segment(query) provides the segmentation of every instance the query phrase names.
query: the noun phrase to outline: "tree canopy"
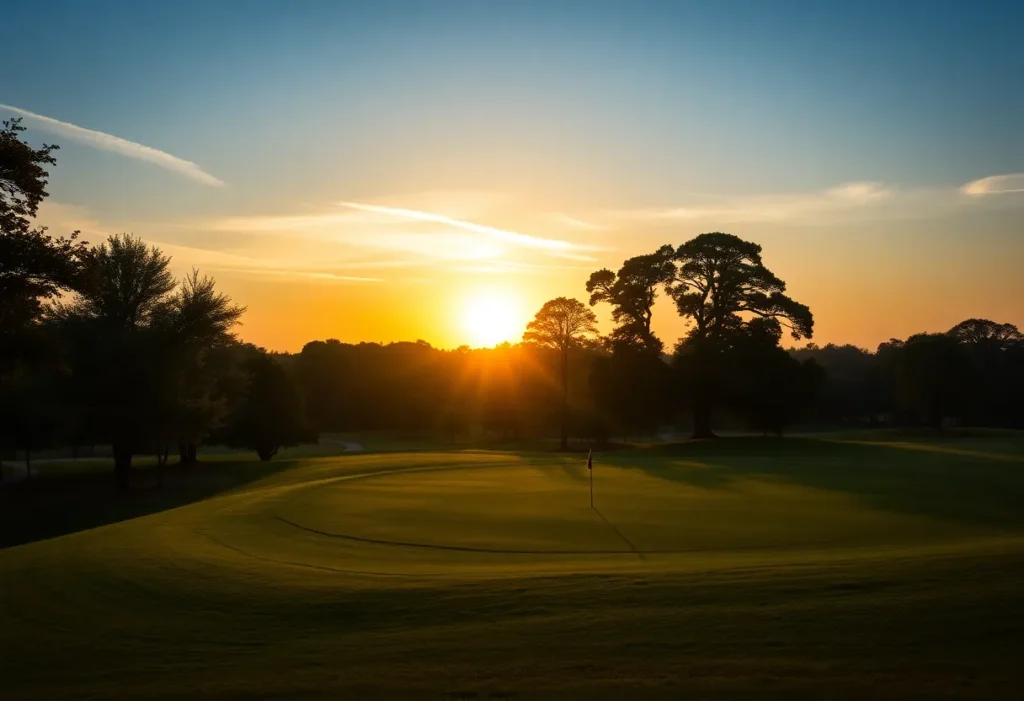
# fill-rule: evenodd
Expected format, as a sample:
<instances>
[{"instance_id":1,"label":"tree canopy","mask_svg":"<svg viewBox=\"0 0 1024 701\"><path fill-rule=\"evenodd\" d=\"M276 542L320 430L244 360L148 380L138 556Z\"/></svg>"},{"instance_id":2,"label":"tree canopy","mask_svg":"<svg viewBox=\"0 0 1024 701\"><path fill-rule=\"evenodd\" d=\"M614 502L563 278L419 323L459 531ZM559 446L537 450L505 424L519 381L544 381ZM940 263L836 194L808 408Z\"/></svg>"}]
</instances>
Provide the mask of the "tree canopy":
<instances>
[{"instance_id":1,"label":"tree canopy","mask_svg":"<svg viewBox=\"0 0 1024 701\"><path fill-rule=\"evenodd\" d=\"M540 347L558 350L561 362L562 403L560 440L563 451L568 445L568 427L570 419L569 390L569 358L570 350L580 346L597 334L597 321L595 313L578 300L564 297L558 297L545 303L528 324L523 338L524 342L534 344Z\"/></svg>"},{"instance_id":2,"label":"tree canopy","mask_svg":"<svg viewBox=\"0 0 1024 701\"><path fill-rule=\"evenodd\" d=\"M732 348L757 343L769 347L777 346L785 327L794 339L809 338L813 335L813 317L808 307L793 300L785 294L786 284L765 266L761 257L761 246L727 233L715 232L700 235L680 245L674 252L675 270L667 286L680 314L692 322L693 327L677 348L677 362L690 384L695 437L713 437L712 423L715 406L724 400L724 385L730 372L728 351Z\"/></svg>"},{"instance_id":3,"label":"tree canopy","mask_svg":"<svg viewBox=\"0 0 1024 701\"><path fill-rule=\"evenodd\" d=\"M727 233L715 232L700 235L680 245L674 255L676 267L668 287L680 314L694 322L693 339L721 341L733 330L743 323L743 314L769 320L788 329L795 340L813 336L813 317L808 307L793 300L785 294L786 284L763 264L760 245Z\"/></svg>"},{"instance_id":4,"label":"tree canopy","mask_svg":"<svg viewBox=\"0 0 1024 701\"><path fill-rule=\"evenodd\" d=\"M604 301L612 306L612 318L616 325L609 336L612 345L658 353L663 350L663 342L652 332L653 306L660 289L672 280L674 269L671 246L664 246L655 253L633 257L625 261L617 273L607 269L596 271L590 277L585 287L590 296L589 302L591 307Z\"/></svg>"},{"instance_id":5,"label":"tree canopy","mask_svg":"<svg viewBox=\"0 0 1024 701\"><path fill-rule=\"evenodd\" d=\"M32 226L40 205L47 196L48 168L56 163L53 153L58 147L50 144L35 149L23 140L24 127L17 119L3 122L0 131L0 362L11 359L19 348L24 348L24 339L17 341L26 326L40 318L43 300L54 297L74 284L85 247L75 232L64 238L55 238L47 234L45 228Z\"/></svg>"}]
</instances>

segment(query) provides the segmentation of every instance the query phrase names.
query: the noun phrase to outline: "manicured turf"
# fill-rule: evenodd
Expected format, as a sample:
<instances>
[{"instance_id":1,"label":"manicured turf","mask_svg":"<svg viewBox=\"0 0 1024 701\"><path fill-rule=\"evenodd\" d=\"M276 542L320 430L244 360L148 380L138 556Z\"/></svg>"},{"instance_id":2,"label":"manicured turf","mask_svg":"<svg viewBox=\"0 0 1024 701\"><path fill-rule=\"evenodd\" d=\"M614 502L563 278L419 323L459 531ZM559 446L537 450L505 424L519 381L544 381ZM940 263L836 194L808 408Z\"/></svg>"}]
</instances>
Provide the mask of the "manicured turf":
<instances>
[{"instance_id":1,"label":"manicured turf","mask_svg":"<svg viewBox=\"0 0 1024 701\"><path fill-rule=\"evenodd\" d=\"M81 502L63 531L115 520L107 525L0 550L0 627L5 645L0 661L0 698L579 698L1018 698L1024 678L1024 457L1017 435L924 442L864 435L830 439L741 439L662 446L596 455L596 511L589 508L586 471L579 455L477 451L387 453L304 459L272 465L222 463L170 478L163 492L94 499L108 517L85 518ZM35 508L15 504L1 523L11 543L56 534L44 493Z\"/></svg>"}]
</instances>

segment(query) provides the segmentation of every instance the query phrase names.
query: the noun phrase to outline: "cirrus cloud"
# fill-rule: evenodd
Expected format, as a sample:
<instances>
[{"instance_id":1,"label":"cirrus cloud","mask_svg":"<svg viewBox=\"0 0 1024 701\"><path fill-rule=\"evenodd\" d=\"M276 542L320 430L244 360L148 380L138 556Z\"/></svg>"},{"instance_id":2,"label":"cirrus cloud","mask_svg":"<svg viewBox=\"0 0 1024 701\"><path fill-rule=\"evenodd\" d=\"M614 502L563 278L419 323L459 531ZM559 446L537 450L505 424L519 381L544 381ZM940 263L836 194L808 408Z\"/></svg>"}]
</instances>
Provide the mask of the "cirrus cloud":
<instances>
[{"instance_id":1,"label":"cirrus cloud","mask_svg":"<svg viewBox=\"0 0 1024 701\"><path fill-rule=\"evenodd\" d=\"M621 216L644 220L700 220L709 219L730 222L785 221L837 212L842 212L879 204L891 198L895 192L876 182L851 182L821 191L805 193L788 193L715 198L710 202L659 209L638 210L617 213Z\"/></svg>"},{"instance_id":2,"label":"cirrus cloud","mask_svg":"<svg viewBox=\"0 0 1024 701\"><path fill-rule=\"evenodd\" d=\"M967 183L961 187L961 192L975 197L996 194L1024 192L1024 172L1007 174L987 176Z\"/></svg>"},{"instance_id":3,"label":"cirrus cloud","mask_svg":"<svg viewBox=\"0 0 1024 701\"><path fill-rule=\"evenodd\" d=\"M103 132L86 128L38 114L22 108L0 103L0 109L25 117L38 125L41 130L79 142L100 150L111 151L127 157L151 163L207 185L220 187L226 185L223 181L206 172L197 164L152 147L134 142Z\"/></svg>"}]
</instances>

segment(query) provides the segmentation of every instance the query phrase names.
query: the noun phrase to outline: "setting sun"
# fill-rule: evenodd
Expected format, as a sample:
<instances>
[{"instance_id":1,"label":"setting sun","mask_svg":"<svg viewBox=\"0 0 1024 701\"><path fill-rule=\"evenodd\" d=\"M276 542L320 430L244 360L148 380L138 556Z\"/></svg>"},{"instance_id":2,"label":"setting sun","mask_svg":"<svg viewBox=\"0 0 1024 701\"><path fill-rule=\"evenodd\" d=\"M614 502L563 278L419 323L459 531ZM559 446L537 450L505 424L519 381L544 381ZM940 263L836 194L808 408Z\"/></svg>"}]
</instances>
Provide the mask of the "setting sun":
<instances>
[{"instance_id":1,"label":"setting sun","mask_svg":"<svg viewBox=\"0 0 1024 701\"><path fill-rule=\"evenodd\" d=\"M462 322L464 333L470 344L475 347L490 347L507 341L514 342L521 337L525 323L520 303L509 295L496 293L485 293L470 298L464 307Z\"/></svg>"}]
</instances>

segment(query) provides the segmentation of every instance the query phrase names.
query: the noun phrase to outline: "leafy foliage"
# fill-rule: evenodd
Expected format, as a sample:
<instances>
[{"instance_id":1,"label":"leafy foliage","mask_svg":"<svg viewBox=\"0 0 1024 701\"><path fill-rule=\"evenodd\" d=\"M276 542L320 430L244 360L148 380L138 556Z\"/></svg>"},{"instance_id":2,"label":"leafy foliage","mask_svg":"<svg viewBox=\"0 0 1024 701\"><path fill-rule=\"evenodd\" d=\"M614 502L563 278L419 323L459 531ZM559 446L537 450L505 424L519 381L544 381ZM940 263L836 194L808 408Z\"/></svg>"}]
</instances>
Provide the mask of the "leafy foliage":
<instances>
[{"instance_id":1,"label":"leafy foliage","mask_svg":"<svg viewBox=\"0 0 1024 701\"><path fill-rule=\"evenodd\" d=\"M315 440L315 434L306 424L300 390L286 370L274 357L262 351L254 350L249 352L244 364L246 386L241 399L234 408L219 436L227 446L254 450L263 462L273 458L281 448Z\"/></svg>"},{"instance_id":2,"label":"leafy foliage","mask_svg":"<svg viewBox=\"0 0 1024 701\"><path fill-rule=\"evenodd\" d=\"M701 235L679 246L675 252L676 269L669 285L669 292L675 300L680 315L689 318L696 326L693 335L700 339L721 340L743 323L741 315L747 314L775 321L789 329L794 339L809 338L813 335L813 318L808 307L798 303L785 295L786 284L763 265L760 246L731 234L716 232Z\"/></svg>"},{"instance_id":3,"label":"leafy foliage","mask_svg":"<svg viewBox=\"0 0 1024 701\"><path fill-rule=\"evenodd\" d=\"M211 350L234 341L231 332L244 310L216 291L214 281L194 271L178 285L169 270L170 258L132 235L113 236L87 253L76 296L67 303L55 305L50 317L52 325L63 335L70 375L70 402L102 439L111 441L115 456L115 471L122 486L127 486L133 454L149 449L165 460L171 445L178 443L184 463L194 461L196 443L217 426L225 410L223 397L218 397L215 369L208 361Z\"/></svg>"},{"instance_id":4,"label":"leafy foliage","mask_svg":"<svg viewBox=\"0 0 1024 701\"><path fill-rule=\"evenodd\" d=\"M794 339L809 338L813 332L813 316L808 308L785 295L786 284L763 265L760 246L730 234L716 232L703 234L680 245L673 256L677 266L667 288L681 314L695 325L677 348L676 364L690 389L690 401L693 411L694 437L713 437L712 422L715 407L726 399L726 384L734 370L730 365L734 350L751 342L770 347L776 347L786 327Z\"/></svg>"},{"instance_id":5,"label":"leafy foliage","mask_svg":"<svg viewBox=\"0 0 1024 701\"><path fill-rule=\"evenodd\" d=\"M523 338L526 343L558 351L560 357L562 398L560 439L562 450L568 448L568 434L570 418L569 385L569 360L570 350L582 346L597 333L595 313L578 300L562 297L558 297L545 303L528 324Z\"/></svg>"},{"instance_id":6,"label":"leafy foliage","mask_svg":"<svg viewBox=\"0 0 1024 701\"><path fill-rule=\"evenodd\" d=\"M617 273L604 269L593 272L586 285L591 307L603 301L612 305L612 318L616 325L609 337L612 345L645 350L658 354L663 350L663 343L652 331L653 306L660 288L672 280L674 269L672 258L673 252L671 246L664 246L655 253L631 258L625 261Z\"/></svg>"},{"instance_id":7,"label":"leafy foliage","mask_svg":"<svg viewBox=\"0 0 1024 701\"><path fill-rule=\"evenodd\" d=\"M25 338L27 327L41 316L43 301L54 297L74 284L85 247L77 238L77 231L66 238L54 238L46 233L46 228L33 228L32 223L43 200L47 197L48 167L56 163L53 153L58 147L50 144L36 150L21 139L25 130L16 119L3 122L0 131L0 374L9 363L26 356L27 345L33 340Z\"/></svg>"},{"instance_id":8,"label":"leafy foliage","mask_svg":"<svg viewBox=\"0 0 1024 701\"><path fill-rule=\"evenodd\" d=\"M574 347L578 347L597 333L595 314L582 303L577 300L564 297L558 297L545 303L528 324L523 338L525 342L565 352Z\"/></svg>"}]
</instances>

